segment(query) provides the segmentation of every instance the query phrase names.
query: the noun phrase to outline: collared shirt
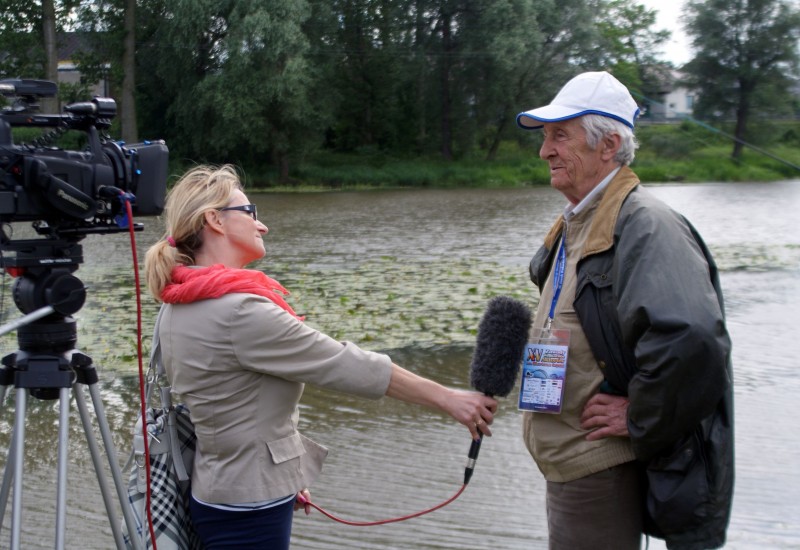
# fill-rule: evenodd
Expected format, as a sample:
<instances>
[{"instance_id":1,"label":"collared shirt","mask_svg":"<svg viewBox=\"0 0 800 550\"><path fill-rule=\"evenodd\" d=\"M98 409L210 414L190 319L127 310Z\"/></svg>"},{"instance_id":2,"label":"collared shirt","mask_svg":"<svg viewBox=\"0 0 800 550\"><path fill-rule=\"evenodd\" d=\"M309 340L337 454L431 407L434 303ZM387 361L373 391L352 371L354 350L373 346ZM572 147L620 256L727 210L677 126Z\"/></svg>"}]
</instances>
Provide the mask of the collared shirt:
<instances>
[{"instance_id":1,"label":"collared shirt","mask_svg":"<svg viewBox=\"0 0 800 550\"><path fill-rule=\"evenodd\" d=\"M565 208L564 213L564 217L567 221L584 210L587 206L593 202L595 197L602 192L621 169L621 165L614 169L597 185L576 205L569 203Z\"/></svg>"}]
</instances>

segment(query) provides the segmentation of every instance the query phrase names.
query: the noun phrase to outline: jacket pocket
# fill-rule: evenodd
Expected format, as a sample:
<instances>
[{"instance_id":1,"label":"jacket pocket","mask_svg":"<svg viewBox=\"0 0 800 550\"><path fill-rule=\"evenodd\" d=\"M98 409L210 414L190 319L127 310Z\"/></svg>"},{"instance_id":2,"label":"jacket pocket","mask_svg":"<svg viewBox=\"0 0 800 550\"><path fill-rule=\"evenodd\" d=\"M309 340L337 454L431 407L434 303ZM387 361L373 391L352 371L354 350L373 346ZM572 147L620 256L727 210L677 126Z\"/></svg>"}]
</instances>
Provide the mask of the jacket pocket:
<instances>
[{"instance_id":1,"label":"jacket pocket","mask_svg":"<svg viewBox=\"0 0 800 550\"><path fill-rule=\"evenodd\" d=\"M280 464L289 460L300 457L306 452L301 437L299 433L295 433L290 436L268 442L267 445L271 458L275 464Z\"/></svg>"},{"instance_id":2,"label":"jacket pocket","mask_svg":"<svg viewBox=\"0 0 800 550\"><path fill-rule=\"evenodd\" d=\"M698 427L675 445L669 453L653 458L647 466L647 532L660 537L693 529L703 524L707 520L710 500L710 490L707 459L702 438L702 429Z\"/></svg>"},{"instance_id":3,"label":"jacket pocket","mask_svg":"<svg viewBox=\"0 0 800 550\"><path fill-rule=\"evenodd\" d=\"M635 358L629 347L625 345L617 313L617 305L614 293L614 282L602 257L579 267L579 278L574 306L582 328L605 379L601 392L627 396L629 383L637 371Z\"/></svg>"}]
</instances>

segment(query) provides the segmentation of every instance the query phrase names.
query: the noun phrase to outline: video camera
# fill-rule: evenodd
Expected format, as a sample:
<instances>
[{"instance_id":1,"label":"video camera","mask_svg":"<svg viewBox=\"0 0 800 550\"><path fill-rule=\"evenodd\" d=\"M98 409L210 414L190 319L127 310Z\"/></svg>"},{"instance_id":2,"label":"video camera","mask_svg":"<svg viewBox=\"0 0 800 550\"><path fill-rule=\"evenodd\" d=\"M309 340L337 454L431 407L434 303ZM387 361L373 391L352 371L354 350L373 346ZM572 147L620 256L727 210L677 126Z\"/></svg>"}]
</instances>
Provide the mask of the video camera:
<instances>
[{"instance_id":1,"label":"video camera","mask_svg":"<svg viewBox=\"0 0 800 550\"><path fill-rule=\"evenodd\" d=\"M37 231L48 234L115 232L114 218L124 213L120 195L133 194L133 213L139 216L159 215L164 206L168 165L168 149L163 141L151 141L130 145L115 141L100 132L109 128L116 113L116 103L112 98L96 97L90 101L65 105L63 114L38 114L40 98L56 96L57 84L47 80L7 79L0 81L0 94L16 99L10 107L5 107L0 114L0 222L41 220L46 223L36 227ZM51 138L59 136L69 130L78 130L86 133L87 145L84 151L71 151L53 147L45 136L32 144L14 145L11 127L54 127Z\"/></svg>"},{"instance_id":2,"label":"video camera","mask_svg":"<svg viewBox=\"0 0 800 550\"><path fill-rule=\"evenodd\" d=\"M47 80L0 79L0 94L16 99L0 113L0 266L17 279L13 287L14 302L26 314L50 306L56 313L48 321L58 328L64 317L78 311L85 300L85 287L72 274L83 260L81 241L87 234L103 234L142 229L141 223L133 224L127 215L127 204L136 216L159 215L164 209L168 163L168 148L162 140L129 145L110 139L105 133L116 113L116 103L112 98L96 97L90 101L65 105L63 114L39 114L39 99L56 96L57 84ZM51 350L72 345L76 337L74 326L68 327L67 336L48 336L42 322L18 331L21 347ZM82 151L66 150L53 145L55 140L69 130L78 130L86 134L86 148ZM54 128L28 144L14 145L12 127ZM33 229L44 239L12 239L12 222L33 221Z\"/></svg>"}]
</instances>

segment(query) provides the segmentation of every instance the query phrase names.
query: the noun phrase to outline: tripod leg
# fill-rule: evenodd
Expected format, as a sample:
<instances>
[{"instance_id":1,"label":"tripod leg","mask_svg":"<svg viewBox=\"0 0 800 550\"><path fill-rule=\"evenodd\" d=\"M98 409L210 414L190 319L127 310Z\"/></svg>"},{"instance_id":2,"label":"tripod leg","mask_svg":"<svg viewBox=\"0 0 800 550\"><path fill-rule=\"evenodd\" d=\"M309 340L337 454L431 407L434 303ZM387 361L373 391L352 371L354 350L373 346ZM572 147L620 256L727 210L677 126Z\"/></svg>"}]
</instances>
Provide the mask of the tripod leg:
<instances>
[{"instance_id":1,"label":"tripod leg","mask_svg":"<svg viewBox=\"0 0 800 550\"><path fill-rule=\"evenodd\" d=\"M57 498L56 526L55 549L62 550L65 546L66 521L67 471L69 424L69 411L70 397L69 388L60 388L59 393L60 404L59 409L58 461L57 466L58 477L57 480Z\"/></svg>"},{"instance_id":2,"label":"tripod leg","mask_svg":"<svg viewBox=\"0 0 800 550\"><path fill-rule=\"evenodd\" d=\"M114 483L122 509L123 516L135 548L139 550L139 543L134 535L136 532L136 521L130 506L127 489L127 484L124 480L118 461L118 456L113 442L112 433L109 427L105 413L103 404L99 390L96 384L91 384L89 387L90 394L95 411L98 418L98 424L107 454Z\"/></svg>"},{"instance_id":3,"label":"tripod leg","mask_svg":"<svg viewBox=\"0 0 800 550\"><path fill-rule=\"evenodd\" d=\"M12 432L8 454L1 487L0 488L0 527L1 529L5 514L6 508L10 492L12 479L11 476L13 471L14 457L13 450L15 447L15 434ZM0 390L0 413L3 410L9 387L12 379L7 376L9 371L4 366L0 371L2 374L3 384Z\"/></svg>"},{"instance_id":4,"label":"tripod leg","mask_svg":"<svg viewBox=\"0 0 800 550\"><path fill-rule=\"evenodd\" d=\"M25 421L27 389L18 388L16 394L16 410L14 434L15 445L13 449L13 491L12 514L11 550L19 550L20 546L21 517L22 507L22 484L24 449L25 433Z\"/></svg>"},{"instance_id":5,"label":"tripod leg","mask_svg":"<svg viewBox=\"0 0 800 550\"><path fill-rule=\"evenodd\" d=\"M125 545L120 525L114 509L106 477L101 463L99 447L93 432L86 402L80 387L75 386L75 399L79 410L98 481L117 548L124 549ZM95 400L95 385L89 385L98 422L109 459L109 463L113 474L116 468L119 478L114 474L114 479L117 489L118 496L124 515L127 510L127 493L120 490L124 486L116 459L116 455L105 415L100 401L100 410ZM129 533L136 533L131 530L129 524Z\"/></svg>"},{"instance_id":6,"label":"tripod leg","mask_svg":"<svg viewBox=\"0 0 800 550\"><path fill-rule=\"evenodd\" d=\"M14 458L14 451L16 444L16 434L12 433L7 460L2 481L2 486L0 489L0 525L1 527L5 517L5 513L9 495L11 490L11 484L13 480Z\"/></svg>"}]
</instances>

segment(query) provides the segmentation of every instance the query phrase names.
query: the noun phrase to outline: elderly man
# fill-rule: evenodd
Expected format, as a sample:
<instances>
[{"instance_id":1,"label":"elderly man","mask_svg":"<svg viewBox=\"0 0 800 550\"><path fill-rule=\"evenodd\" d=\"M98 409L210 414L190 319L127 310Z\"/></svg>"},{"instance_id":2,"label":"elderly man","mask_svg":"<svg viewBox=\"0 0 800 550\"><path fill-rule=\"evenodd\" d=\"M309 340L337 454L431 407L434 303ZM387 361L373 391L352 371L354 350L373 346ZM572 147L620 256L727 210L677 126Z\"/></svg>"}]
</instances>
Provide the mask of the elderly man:
<instances>
[{"instance_id":1,"label":"elderly man","mask_svg":"<svg viewBox=\"0 0 800 550\"><path fill-rule=\"evenodd\" d=\"M540 156L549 164L551 183L569 201L531 262L530 274L541 295L531 339L560 333L566 361L563 385L546 407L533 404L523 420L524 442L547 481L547 503L550 549L639 549L643 532L666 540L669 548L716 548L724 544L733 490L733 431L731 346L724 319L724 307L716 266L702 239L688 221L644 189L630 167L637 145L632 128L640 110L626 88L607 72L588 72L571 79L548 105L518 114L517 124L524 129L544 129Z\"/></svg>"}]
</instances>

